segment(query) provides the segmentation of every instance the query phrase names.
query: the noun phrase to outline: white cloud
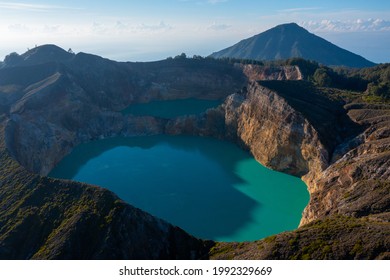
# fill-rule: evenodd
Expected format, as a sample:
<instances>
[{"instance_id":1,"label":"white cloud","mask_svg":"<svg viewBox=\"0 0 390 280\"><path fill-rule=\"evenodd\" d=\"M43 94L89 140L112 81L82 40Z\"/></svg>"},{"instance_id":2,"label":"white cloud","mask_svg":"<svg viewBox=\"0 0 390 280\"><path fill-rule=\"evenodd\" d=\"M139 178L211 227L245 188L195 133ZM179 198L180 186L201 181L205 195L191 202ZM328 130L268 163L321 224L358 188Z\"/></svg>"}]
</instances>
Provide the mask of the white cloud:
<instances>
[{"instance_id":1,"label":"white cloud","mask_svg":"<svg viewBox=\"0 0 390 280\"><path fill-rule=\"evenodd\" d=\"M42 31L45 33L58 33L60 30L60 25L44 25Z\"/></svg>"},{"instance_id":2,"label":"white cloud","mask_svg":"<svg viewBox=\"0 0 390 280\"><path fill-rule=\"evenodd\" d=\"M0 2L0 9L9 10L16 10L40 12L46 12L57 9L70 9L75 10L75 8L71 8L62 6L51 5L35 4L31 4L15 2Z\"/></svg>"},{"instance_id":3,"label":"white cloud","mask_svg":"<svg viewBox=\"0 0 390 280\"><path fill-rule=\"evenodd\" d=\"M90 35L105 36L110 36L111 38L117 36L123 36L140 35L145 36L150 35L154 35L158 33L164 33L170 31L174 29L174 27L162 21L156 24L143 23L137 24L124 21L117 21L114 23L106 23L94 22L90 27L82 32L85 32L85 36Z\"/></svg>"},{"instance_id":4,"label":"white cloud","mask_svg":"<svg viewBox=\"0 0 390 280\"><path fill-rule=\"evenodd\" d=\"M222 23L218 23L214 22L214 23L208 26L207 29L209 30L220 31L228 29L232 27L231 25Z\"/></svg>"},{"instance_id":5,"label":"white cloud","mask_svg":"<svg viewBox=\"0 0 390 280\"><path fill-rule=\"evenodd\" d=\"M174 28L170 25L165 23L165 22L162 21L158 24L141 24L137 26L136 25L136 29L140 30L140 31L144 30L151 31L167 31L172 29Z\"/></svg>"},{"instance_id":6,"label":"white cloud","mask_svg":"<svg viewBox=\"0 0 390 280\"><path fill-rule=\"evenodd\" d=\"M13 32L19 33L23 33L30 32L30 29L24 24L13 24L8 26L8 31Z\"/></svg>"},{"instance_id":7,"label":"white cloud","mask_svg":"<svg viewBox=\"0 0 390 280\"><path fill-rule=\"evenodd\" d=\"M101 23L95 22L94 22L91 27L91 33L94 34L109 34L109 30L110 28L106 25Z\"/></svg>"},{"instance_id":8,"label":"white cloud","mask_svg":"<svg viewBox=\"0 0 390 280\"><path fill-rule=\"evenodd\" d=\"M279 12L284 13L295 13L308 12L316 10L320 10L322 8L318 7L306 7L302 8L297 8L285 9L279 10Z\"/></svg>"},{"instance_id":9,"label":"white cloud","mask_svg":"<svg viewBox=\"0 0 390 280\"><path fill-rule=\"evenodd\" d=\"M207 2L211 4L217 4L226 2L229 0L208 0Z\"/></svg>"},{"instance_id":10,"label":"white cloud","mask_svg":"<svg viewBox=\"0 0 390 280\"><path fill-rule=\"evenodd\" d=\"M227 2L230 0L177 0L178 2L185 3L194 3L198 5L201 5L210 4L214 5Z\"/></svg>"},{"instance_id":11,"label":"white cloud","mask_svg":"<svg viewBox=\"0 0 390 280\"><path fill-rule=\"evenodd\" d=\"M367 19L345 20L333 20L325 19L320 21L305 21L300 23L300 25L314 32L362 32L385 31L390 31L390 21L381 19Z\"/></svg>"}]
</instances>

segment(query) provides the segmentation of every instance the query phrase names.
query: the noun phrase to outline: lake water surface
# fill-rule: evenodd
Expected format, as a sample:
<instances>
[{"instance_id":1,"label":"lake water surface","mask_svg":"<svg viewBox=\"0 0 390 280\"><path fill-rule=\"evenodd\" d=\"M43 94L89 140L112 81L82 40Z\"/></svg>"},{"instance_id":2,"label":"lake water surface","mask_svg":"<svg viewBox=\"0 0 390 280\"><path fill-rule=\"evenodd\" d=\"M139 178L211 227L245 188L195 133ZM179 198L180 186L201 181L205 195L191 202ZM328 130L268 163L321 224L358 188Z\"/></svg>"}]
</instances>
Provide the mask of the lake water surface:
<instances>
[{"instance_id":1,"label":"lake water surface","mask_svg":"<svg viewBox=\"0 0 390 280\"><path fill-rule=\"evenodd\" d=\"M166 100L160 100L152 101L148 103L139 103L130 105L130 106L121 112L124 114L130 114L138 116L146 116L144 115L166 118L172 118L184 115L198 114L203 112L210 108L218 107L223 102L220 100L209 100L190 98L188 99Z\"/></svg>"},{"instance_id":2,"label":"lake water surface","mask_svg":"<svg viewBox=\"0 0 390 280\"><path fill-rule=\"evenodd\" d=\"M130 138L116 138L101 140L81 145L75 148L71 154L65 157L48 176L59 178L65 178L97 185L107 188L114 192L122 199L133 205L182 228L197 237L223 241L235 241L256 240L270 235L297 228L304 208L309 200L309 195L305 184L298 178L270 170L257 163L251 155L231 143L208 138L185 136L173 136L160 135Z\"/></svg>"}]
</instances>

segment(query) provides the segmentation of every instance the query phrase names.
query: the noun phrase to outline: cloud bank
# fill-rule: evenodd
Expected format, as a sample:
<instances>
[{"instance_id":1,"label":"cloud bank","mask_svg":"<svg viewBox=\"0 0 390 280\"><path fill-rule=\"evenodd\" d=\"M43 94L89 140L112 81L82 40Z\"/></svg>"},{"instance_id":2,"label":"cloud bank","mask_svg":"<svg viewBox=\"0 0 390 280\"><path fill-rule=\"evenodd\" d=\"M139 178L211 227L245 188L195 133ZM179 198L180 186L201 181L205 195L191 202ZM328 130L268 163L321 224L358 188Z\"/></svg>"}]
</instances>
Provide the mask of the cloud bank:
<instances>
[{"instance_id":1,"label":"cloud bank","mask_svg":"<svg viewBox=\"0 0 390 280\"><path fill-rule=\"evenodd\" d=\"M7 10L15 10L33 12L48 12L52 10L57 10L61 9L61 10L65 9L66 10L77 10L77 8L73 8L61 6L52 5L36 4L19 3L13 2L6 2L2 1L1 3L0 1L0 9Z\"/></svg>"},{"instance_id":2,"label":"cloud bank","mask_svg":"<svg viewBox=\"0 0 390 280\"><path fill-rule=\"evenodd\" d=\"M208 30L219 31L225 30L230 28L233 26L229 24L219 23L213 22L215 23L213 23L207 27Z\"/></svg>"},{"instance_id":3,"label":"cloud bank","mask_svg":"<svg viewBox=\"0 0 390 280\"><path fill-rule=\"evenodd\" d=\"M390 31L390 21L382 19L367 19L345 20L327 20L326 19L319 21L305 21L300 23L300 25L314 32L386 32Z\"/></svg>"}]
</instances>

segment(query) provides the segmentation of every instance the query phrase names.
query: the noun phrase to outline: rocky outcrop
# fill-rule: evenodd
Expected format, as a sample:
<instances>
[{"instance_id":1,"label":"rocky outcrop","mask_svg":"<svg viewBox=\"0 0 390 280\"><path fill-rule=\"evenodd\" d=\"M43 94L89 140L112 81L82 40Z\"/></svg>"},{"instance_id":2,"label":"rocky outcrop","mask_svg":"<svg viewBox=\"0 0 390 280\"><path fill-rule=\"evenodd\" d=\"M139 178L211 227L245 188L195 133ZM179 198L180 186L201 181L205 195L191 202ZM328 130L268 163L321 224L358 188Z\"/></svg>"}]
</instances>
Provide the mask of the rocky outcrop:
<instances>
[{"instance_id":1,"label":"rocky outcrop","mask_svg":"<svg viewBox=\"0 0 390 280\"><path fill-rule=\"evenodd\" d=\"M328 159L328 153L319 140L318 134L309 122L305 119L303 115L296 111L281 97L274 92L256 83L250 85L244 99L241 103L237 102L238 96L232 96L227 99L225 110L226 114L225 117L229 130L236 130L238 139L247 147L258 161L271 168L299 176L306 174L310 171L321 170L326 166Z\"/></svg>"},{"instance_id":2,"label":"rocky outcrop","mask_svg":"<svg viewBox=\"0 0 390 280\"><path fill-rule=\"evenodd\" d=\"M313 185L309 185L309 189L311 193L311 201L306 208L302 219L301 224L305 224L316 219L324 217L332 214L341 214L356 217L366 217L370 215L382 213L381 219L388 222L390 219L390 186L389 182L390 176L390 132L389 128L390 112L388 105L350 104L346 106L349 115L356 122L367 128L363 133L352 139L341 144L338 148L345 151L345 146L349 147L349 151L344 154L340 159L334 161L323 173L319 174L319 178Z\"/></svg>"},{"instance_id":3,"label":"rocky outcrop","mask_svg":"<svg viewBox=\"0 0 390 280\"><path fill-rule=\"evenodd\" d=\"M298 66L264 66L248 64L238 64L238 67L240 67L245 75L248 77L249 81L254 81L275 80L301 80L304 78Z\"/></svg>"}]
</instances>

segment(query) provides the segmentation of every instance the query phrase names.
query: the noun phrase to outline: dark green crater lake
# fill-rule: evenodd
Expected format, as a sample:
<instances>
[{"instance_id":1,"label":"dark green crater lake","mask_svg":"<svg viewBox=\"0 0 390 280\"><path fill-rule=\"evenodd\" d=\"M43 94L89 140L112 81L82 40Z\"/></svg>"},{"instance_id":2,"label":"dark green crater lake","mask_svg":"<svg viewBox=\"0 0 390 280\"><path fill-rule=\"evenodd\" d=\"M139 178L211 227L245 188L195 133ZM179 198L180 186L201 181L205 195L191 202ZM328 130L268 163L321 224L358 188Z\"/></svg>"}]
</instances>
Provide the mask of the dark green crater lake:
<instances>
[{"instance_id":1,"label":"dark green crater lake","mask_svg":"<svg viewBox=\"0 0 390 280\"><path fill-rule=\"evenodd\" d=\"M124 114L131 114L137 116L151 116L165 118L174 118L179 116L188 115L198 114L204 112L210 108L218 107L223 102L220 100L209 100L190 98L191 99L162 100L152 101L148 103L141 103L133 104L128 107L121 112Z\"/></svg>"},{"instance_id":2,"label":"dark green crater lake","mask_svg":"<svg viewBox=\"0 0 390 280\"><path fill-rule=\"evenodd\" d=\"M297 228L304 208L309 200L309 195L305 184L298 178L267 169L260 164L248 153L231 143L208 138L185 136L173 136L160 135L130 138L113 138L92 142L78 146L53 169L49 176L74 180L102 186L114 192L122 199L133 205L182 228L197 237L222 241L249 241L259 239L270 235Z\"/></svg>"}]
</instances>

